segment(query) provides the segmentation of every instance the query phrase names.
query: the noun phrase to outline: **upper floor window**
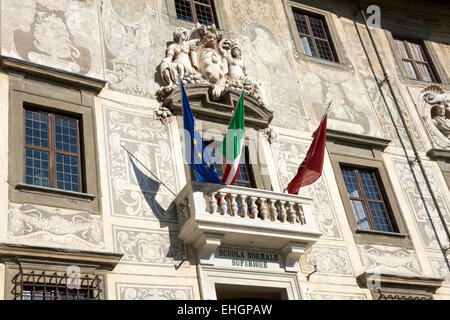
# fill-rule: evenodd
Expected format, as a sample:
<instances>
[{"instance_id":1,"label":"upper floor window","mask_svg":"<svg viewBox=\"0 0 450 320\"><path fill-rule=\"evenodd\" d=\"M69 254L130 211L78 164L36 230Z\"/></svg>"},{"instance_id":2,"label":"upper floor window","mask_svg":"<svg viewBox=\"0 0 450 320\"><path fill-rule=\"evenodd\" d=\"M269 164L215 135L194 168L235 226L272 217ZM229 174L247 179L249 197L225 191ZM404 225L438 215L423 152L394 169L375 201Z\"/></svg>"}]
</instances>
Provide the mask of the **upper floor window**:
<instances>
[{"instance_id":1,"label":"upper floor window","mask_svg":"<svg viewBox=\"0 0 450 320\"><path fill-rule=\"evenodd\" d=\"M200 23L207 26L214 24L218 27L216 18L215 13L214 4L212 0L175 0L175 7L178 20L179 19L195 23L199 22Z\"/></svg>"},{"instance_id":2,"label":"upper floor window","mask_svg":"<svg viewBox=\"0 0 450 320\"><path fill-rule=\"evenodd\" d=\"M294 18L304 50L306 55L334 62L338 62L337 56L331 42L329 33L327 29L325 18L323 16L307 13L293 9Z\"/></svg>"},{"instance_id":3,"label":"upper floor window","mask_svg":"<svg viewBox=\"0 0 450 320\"><path fill-rule=\"evenodd\" d=\"M431 82L437 82L437 79L433 71L433 69L430 63L425 50L421 42L416 40L407 39L399 37L394 37L395 42L401 59L406 70L408 77L415 80L419 80Z\"/></svg>"},{"instance_id":4,"label":"upper floor window","mask_svg":"<svg viewBox=\"0 0 450 320\"><path fill-rule=\"evenodd\" d=\"M24 148L25 160L25 184L54 188L77 192L81 192L81 181L80 136L79 123L78 119L35 109L26 108L24 120L25 134Z\"/></svg>"},{"instance_id":5,"label":"upper floor window","mask_svg":"<svg viewBox=\"0 0 450 320\"><path fill-rule=\"evenodd\" d=\"M375 170L357 168L355 167L341 166L342 175L344 180L348 196L350 200L356 220L358 228L362 230L371 230L387 232L396 232L390 218L390 216L386 207Z\"/></svg>"}]
</instances>

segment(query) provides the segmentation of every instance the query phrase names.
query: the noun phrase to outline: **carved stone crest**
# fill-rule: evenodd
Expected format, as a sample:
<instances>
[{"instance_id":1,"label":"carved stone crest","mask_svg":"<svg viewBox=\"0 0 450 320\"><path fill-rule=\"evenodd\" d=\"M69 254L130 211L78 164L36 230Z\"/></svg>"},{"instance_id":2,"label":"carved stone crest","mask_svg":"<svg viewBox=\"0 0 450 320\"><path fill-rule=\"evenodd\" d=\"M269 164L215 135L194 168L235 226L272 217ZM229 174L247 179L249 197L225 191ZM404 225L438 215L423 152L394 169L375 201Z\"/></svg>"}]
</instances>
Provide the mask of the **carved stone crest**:
<instances>
[{"instance_id":1,"label":"carved stone crest","mask_svg":"<svg viewBox=\"0 0 450 320\"><path fill-rule=\"evenodd\" d=\"M437 85L430 85L421 92L420 99L420 104L419 108L427 129L435 146L445 148L450 147L450 96L446 93Z\"/></svg>"},{"instance_id":2,"label":"carved stone crest","mask_svg":"<svg viewBox=\"0 0 450 320\"><path fill-rule=\"evenodd\" d=\"M160 65L160 74L164 85L158 90L157 94L164 100L178 85L178 80L180 77L185 84L194 85L209 85L211 88L210 92L212 100L219 100L223 92L227 90L243 91L249 96L255 99L263 106L265 105L261 93L261 85L256 81L249 78L245 64L241 57L241 49L237 43L223 37L223 32L219 30L213 25L207 27L197 23L194 28L190 30L180 27L173 34L173 42L168 45L165 56Z\"/></svg>"}]
</instances>

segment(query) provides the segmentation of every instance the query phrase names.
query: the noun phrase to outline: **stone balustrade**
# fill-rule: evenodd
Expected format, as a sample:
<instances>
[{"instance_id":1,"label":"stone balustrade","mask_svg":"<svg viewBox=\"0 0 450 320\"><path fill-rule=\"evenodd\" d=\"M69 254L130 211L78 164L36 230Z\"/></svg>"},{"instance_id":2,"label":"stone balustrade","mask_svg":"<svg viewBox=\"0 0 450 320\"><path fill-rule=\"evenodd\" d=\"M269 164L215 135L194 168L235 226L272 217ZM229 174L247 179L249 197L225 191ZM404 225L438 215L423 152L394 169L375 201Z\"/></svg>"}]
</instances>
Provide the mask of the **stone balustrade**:
<instances>
[{"instance_id":1,"label":"stone balustrade","mask_svg":"<svg viewBox=\"0 0 450 320\"><path fill-rule=\"evenodd\" d=\"M312 199L284 193L233 186L224 186L205 183L189 182L177 196L175 202L179 211L180 231L179 238L186 244L194 246L199 252L199 258L201 263L211 264L216 248L224 245L263 248L280 251L288 255L293 252L302 252L320 237L312 213Z\"/></svg>"}]
</instances>

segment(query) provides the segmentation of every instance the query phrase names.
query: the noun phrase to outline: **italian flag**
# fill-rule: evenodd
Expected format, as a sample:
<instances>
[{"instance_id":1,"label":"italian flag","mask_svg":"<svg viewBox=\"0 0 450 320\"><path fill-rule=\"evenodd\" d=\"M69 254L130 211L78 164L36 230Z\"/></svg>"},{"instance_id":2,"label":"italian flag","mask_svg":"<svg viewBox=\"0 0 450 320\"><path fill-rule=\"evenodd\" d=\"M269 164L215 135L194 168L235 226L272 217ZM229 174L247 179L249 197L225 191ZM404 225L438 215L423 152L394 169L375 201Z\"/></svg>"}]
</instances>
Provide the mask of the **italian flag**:
<instances>
[{"instance_id":1,"label":"italian flag","mask_svg":"<svg viewBox=\"0 0 450 320\"><path fill-rule=\"evenodd\" d=\"M222 180L226 185L232 185L236 179L238 172L244 144L244 92L242 92L236 107L226 135L222 144L222 153L224 157L226 165Z\"/></svg>"}]
</instances>

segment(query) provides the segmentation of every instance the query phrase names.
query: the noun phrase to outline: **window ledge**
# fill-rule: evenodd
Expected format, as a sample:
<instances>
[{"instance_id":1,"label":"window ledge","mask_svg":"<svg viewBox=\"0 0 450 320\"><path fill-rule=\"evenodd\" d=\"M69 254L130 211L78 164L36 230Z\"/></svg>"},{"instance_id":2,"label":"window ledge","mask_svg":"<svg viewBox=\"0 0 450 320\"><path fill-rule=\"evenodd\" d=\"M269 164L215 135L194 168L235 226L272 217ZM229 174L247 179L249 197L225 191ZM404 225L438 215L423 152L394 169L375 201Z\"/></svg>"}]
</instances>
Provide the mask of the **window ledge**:
<instances>
[{"instance_id":1,"label":"window ledge","mask_svg":"<svg viewBox=\"0 0 450 320\"><path fill-rule=\"evenodd\" d=\"M389 232L373 230L369 230L357 229L356 228L355 233L358 233L367 234L384 236L400 238L404 238L408 237L408 235L403 233Z\"/></svg>"},{"instance_id":2,"label":"window ledge","mask_svg":"<svg viewBox=\"0 0 450 320\"><path fill-rule=\"evenodd\" d=\"M340 62L335 62L312 56L310 56L302 52L298 52L303 58L303 60L309 61L315 63L322 64L322 65L330 67L344 71L352 71L352 69L350 65Z\"/></svg>"},{"instance_id":3,"label":"window ledge","mask_svg":"<svg viewBox=\"0 0 450 320\"><path fill-rule=\"evenodd\" d=\"M22 191L38 192L43 193L50 193L54 195L56 195L77 198L83 200L88 200L92 201L97 197L93 194L70 191L55 188L51 188L45 187L26 184L20 183L18 184L17 184L15 188Z\"/></svg>"}]
</instances>

